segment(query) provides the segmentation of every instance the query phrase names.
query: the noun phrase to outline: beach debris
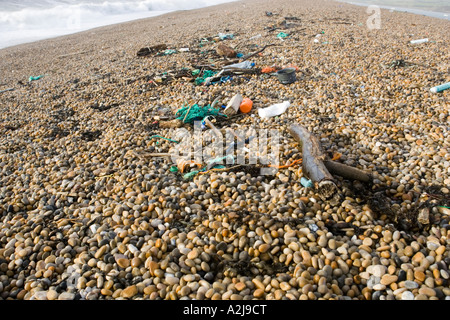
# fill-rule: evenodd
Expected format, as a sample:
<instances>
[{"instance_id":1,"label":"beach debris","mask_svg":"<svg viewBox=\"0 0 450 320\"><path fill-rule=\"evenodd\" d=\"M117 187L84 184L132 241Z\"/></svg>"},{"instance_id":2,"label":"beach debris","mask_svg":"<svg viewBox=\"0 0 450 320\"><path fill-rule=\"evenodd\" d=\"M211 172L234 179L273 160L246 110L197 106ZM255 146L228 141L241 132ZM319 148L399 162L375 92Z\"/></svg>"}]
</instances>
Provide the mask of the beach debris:
<instances>
[{"instance_id":1,"label":"beach debris","mask_svg":"<svg viewBox=\"0 0 450 320\"><path fill-rule=\"evenodd\" d=\"M142 48L137 52L137 56L146 56L151 54L156 53L160 51L168 49L166 44L159 44L150 47L146 47Z\"/></svg>"},{"instance_id":2,"label":"beach debris","mask_svg":"<svg viewBox=\"0 0 450 320\"><path fill-rule=\"evenodd\" d=\"M181 52L188 52L189 50L189 48L187 47L183 48L179 48L178 51Z\"/></svg>"},{"instance_id":3,"label":"beach debris","mask_svg":"<svg viewBox=\"0 0 450 320\"><path fill-rule=\"evenodd\" d=\"M311 180L304 177L303 176L300 180L300 182L304 187L309 188L313 188L314 186Z\"/></svg>"},{"instance_id":4,"label":"beach debris","mask_svg":"<svg viewBox=\"0 0 450 320\"><path fill-rule=\"evenodd\" d=\"M276 37L282 40L283 39L289 36L289 34L284 32L279 32Z\"/></svg>"},{"instance_id":5,"label":"beach debris","mask_svg":"<svg viewBox=\"0 0 450 320\"><path fill-rule=\"evenodd\" d=\"M264 51L267 47L274 46L277 44L269 44L267 45L266 45L260 49L253 53L247 55L243 57L242 56L242 61L248 60L250 58Z\"/></svg>"},{"instance_id":6,"label":"beach debris","mask_svg":"<svg viewBox=\"0 0 450 320\"><path fill-rule=\"evenodd\" d=\"M277 72L278 69L279 71L279 68L277 67L265 67L261 69L261 73L273 73Z\"/></svg>"},{"instance_id":7,"label":"beach debris","mask_svg":"<svg viewBox=\"0 0 450 320\"><path fill-rule=\"evenodd\" d=\"M163 53L159 52L161 53L158 53L158 55L169 55L173 54L177 52L177 50L173 49L165 49Z\"/></svg>"},{"instance_id":8,"label":"beach debris","mask_svg":"<svg viewBox=\"0 0 450 320\"><path fill-rule=\"evenodd\" d=\"M236 57L237 54L235 50L228 46L223 44L219 44L216 50L217 54L221 56L226 56L224 57L232 58Z\"/></svg>"},{"instance_id":9,"label":"beach debris","mask_svg":"<svg viewBox=\"0 0 450 320\"><path fill-rule=\"evenodd\" d=\"M197 77L195 80L195 84L197 85L208 84L211 82L211 78L213 78L217 73L216 71L210 70L204 70L201 76Z\"/></svg>"},{"instance_id":10,"label":"beach debris","mask_svg":"<svg viewBox=\"0 0 450 320\"><path fill-rule=\"evenodd\" d=\"M235 95L234 95L229 102L226 107L224 111L224 115L225 113L228 117L229 116L236 114L238 111L240 106L243 99L243 97L239 93Z\"/></svg>"},{"instance_id":11,"label":"beach debris","mask_svg":"<svg viewBox=\"0 0 450 320\"><path fill-rule=\"evenodd\" d=\"M220 116L219 109L211 108L209 105L202 107L197 104L194 104L190 106L184 106L178 110L175 115L177 119L182 120L183 123L192 123L197 120L197 121L201 121L208 116Z\"/></svg>"},{"instance_id":12,"label":"beach debris","mask_svg":"<svg viewBox=\"0 0 450 320\"><path fill-rule=\"evenodd\" d=\"M437 86L431 88L430 91L434 93L438 93L448 89L450 89L450 82L447 82L447 83Z\"/></svg>"},{"instance_id":13,"label":"beach debris","mask_svg":"<svg viewBox=\"0 0 450 320\"><path fill-rule=\"evenodd\" d=\"M286 68L276 72L278 79L282 84L288 84L292 83L296 81L296 72L295 68Z\"/></svg>"},{"instance_id":14,"label":"beach debris","mask_svg":"<svg viewBox=\"0 0 450 320\"><path fill-rule=\"evenodd\" d=\"M165 140L176 143L178 143L180 142L169 138L168 138L158 135L154 135L150 137L149 140L152 140L154 138L164 139Z\"/></svg>"},{"instance_id":15,"label":"beach debris","mask_svg":"<svg viewBox=\"0 0 450 320\"><path fill-rule=\"evenodd\" d=\"M419 44L428 42L430 40L427 38L423 38L425 39L411 40L410 43L413 44Z\"/></svg>"},{"instance_id":16,"label":"beach debris","mask_svg":"<svg viewBox=\"0 0 450 320\"><path fill-rule=\"evenodd\" d=\"M224 66L223 69L227 70L228 69L236 69L234 68L241 69L250 69L255 66L255 63L247 61L243 61L243 62L233 64Z\"/></svg>"},{"instance_id":17,"label":"beach debris","mask_svg":"<svg viewBox=\"0 0 450 320\"><path fill-rule=\"evenodd\" d=\"M38 76L30 76L29 78L29 82L38 80L42 78L43 76L44 78L44 75L40 75Z\"/></svg>"},{"instance_id":18,"label":"beach debris","mask_svg":"<svg viewBox=\"0 0 450 320\"><path fill-rule=\"evenodd\" d=\"M192 168L196 166L199 170L202 166L202 164L194 161L195 160L187 160L182 158L178 158L176 161L177 169L178 169L180 173L184 173L187 168Z\"/></svg>"},{"instance_id":19,"label":"beach debris","mask_svg":"<svg viewBox=\"0 0 450 320\"><path fill-rule=\"evenodd\" d=\"M221 41L222 40L230 39L230 40L234 38L234 35L230 33L226 34L228 33L219 33L218 35Z\"/></svg>"},{"instance_id":20,"label":"beach debris","mask_svg":"<svg viewBox=\"0 0 450 320\"><path fill-rule=\"evenodd\" d=\"M8 89L1 90L0 93L2 93L14 90L14 88L6 88Z\"/></svg>"},{"instance_id":21,"label":"beach debris","mask_svg":"<svg viewBox=\"0 0 450 320\"><path fill-rule=\"evenodd\" d=\"M239 107L240 112L245 113L247 113L251 111L253 105L253 101L252 100L248 98L244 98L241 103Z\"/></svg>"},{"instance_id":22,"label":"beach debris","mask_svg":"<svg viewBox=\"0 0 450 320\"><path fill-rule=\"evenodd\" d=\"M321 199L330 201L333 204L337 204L342 197L342 193L338 188L331 173L335 174L349 180L355 180L363 182L370 182L370 175L359 169L335 161L332 159L339 159L339 155L330 160L326 155L323 150L319 140L303 126L294 124L290 126L289 130L294 139L300 143L302 151L302 171L306 178L309 178L317 191ZM300 182L305 186L306 182Z\"/></svg>"},{"instance_id":23,"label":"beach debris","mask_svg":"<svg viewBox=\"0 0 450 320\"><path fill-rule=\"evenodd\" d=\"M262 118L268 118L276 116L281 114L285 112L290 105L290 101L283 101L282 103L274 104L268 107L264 108L258 108L258 115Z\"/></svg>"},{"instance_id":24,"label":"beach debris","mask_svg":"<svg viewBox=\"0 0 450 320\"><path fill-rule=\"evenodd\" d=\"M335 182L333 177L326 167L323 161L326 157L324 152L318 139L304 127L295 124L290 127L290 134L300 143L302 151L302 171L306 178L309 178L314 186L319 196L323 201L328 200L336 205L341 197L341 192Z\"/></svg>"},{"instance_id":25,"label":"beach debris","mask_svg":"<svg viewBox=\"0 0 450 320\"><path fill-rule=\"evenodd\" d=\"M249 40L252 40L257 39L262 37L262 35L261 34L257 34L257 35L250 37Z\"/></svg>"},{"instance_id":26,"label":"beach debris","mask_svg":"<svg viewBox=\"0 0 450 320\"><path fill-rule=\"evenodd\" d=\"M179 128L183 126L183 121L179 119L175 119L171 120L165 121L160 121L159 123L159 127L162 128Z\"/></svg>"}]
</instances>

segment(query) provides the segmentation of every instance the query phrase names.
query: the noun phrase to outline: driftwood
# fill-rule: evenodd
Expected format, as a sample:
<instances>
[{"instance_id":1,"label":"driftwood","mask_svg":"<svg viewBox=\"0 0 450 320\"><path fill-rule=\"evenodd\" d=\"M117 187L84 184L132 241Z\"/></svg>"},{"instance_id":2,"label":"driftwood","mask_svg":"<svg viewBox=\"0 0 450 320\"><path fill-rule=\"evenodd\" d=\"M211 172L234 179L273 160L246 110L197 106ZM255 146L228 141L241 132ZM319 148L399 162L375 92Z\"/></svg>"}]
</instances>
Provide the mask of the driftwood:
<instances>
[{"instance_id":1,"label":"driftwood","mask_svg":"<svg viewBox=\"0 0 450 320\"><path fill-rule=\"evenodd\" d=\"M266 49L266 48L271 46L275 46L277 44L270 44L266 45L259 50L251 54L245 55L247 56L242 57L242 61L248 60L250 58L260 53Z\"/></svg>"},{"instance_id":2,"label":"driftwood","mask_svg":"<svg viewBox=\"0 0 450 320\"><path fill-rule=\"evenodd\" d=\"M322 200L327 200L334 204L338 202L341 197L341 192L337 186L331 173L341 176L345 178L367 182L370 180L370 176L361 170L330 160L323 151L318 139L305 128L299 125L292 125L290 128L290 132L294 139L300 143L302 148L302 158L303 156L302 167L303 173L312 181L318 193Z\"/></svg>"},{"instance_id":3,"label":"driftwood","mask_svg":"<svg viewBox=\"0 0 450 320\"><path fill-rule=\"evenodd\" d=\"M336 175L338 175L346 179L353 180L358 180L364 182L369 182L371 178L370 175L359 169L352 167L346 165L341 163L329 160L325 160L324 163L325 167L332 173Z\"/></svg>"},{"instance_id":4,"label":"driftwood","mask_svg":"<svg viewBox=\"0 0 450 320\"><path fill-rule=\"evenodd\" d=\"M334 181L333 177L325 166L323 161L327 159L322 149L318 139L302 126L296 125L292 125L290 128L291 135L301 144L302 150L302 159L303 157L302 165L303 173L312 181L322 200L330 200L334 203L337 203L341 196L340 191Z\"/></svg>"}]
</instances>

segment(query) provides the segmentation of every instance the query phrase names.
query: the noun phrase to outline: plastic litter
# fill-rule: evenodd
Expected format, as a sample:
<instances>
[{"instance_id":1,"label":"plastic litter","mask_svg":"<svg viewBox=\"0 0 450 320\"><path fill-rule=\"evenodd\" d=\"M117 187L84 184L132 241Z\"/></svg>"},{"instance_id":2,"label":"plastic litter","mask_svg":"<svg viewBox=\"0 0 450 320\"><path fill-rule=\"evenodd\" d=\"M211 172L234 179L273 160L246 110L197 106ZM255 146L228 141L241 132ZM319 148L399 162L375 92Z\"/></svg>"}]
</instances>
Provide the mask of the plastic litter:
<instances>
[{"instance_id":1,"label":"plastic litter","mask_svg":"<svg viewBox=\"0 0 450 320\"><path fill-rule=\"evenodd\" d=\"M41 79L43 76L44 78L44 75L41 75L37 76L30 76L29 78L29 82Z\"/></svg>"},{"instance_id":2,"label":"plastic litter","mask_svg":"<svg viewBox=\"0 0 450 320\"><path fill-rule=\"evenodd\" d=\"M234 38L234 35L233 34L219 33L218 35L221 40L232 39Z\"/></svg>"},{"instance_id":3,"label":"plastic litter","mask_svg":"<svg viewBox=\"0 0 450 320\"><path fill-rule=\"evenodd\" d=\"M279 80L282 84L288 84L292 83L296 81L296 72L295 74L296 69L294 68L287 68L277 71L277 75Z\"/></svg>"},{"instance_id":4,"label":"plastic litter","mask_svg":"<svg viewBox=\"0 0 450 320\"><path fill-rule=\"evenodd\" d=\"M284 102L277 104L275 104L265 108L260 108L258 109L258 113L261 118L268 118L276 116L281 114L285 112L290 105L290 101L284 101Z\"/></svg>"},{"instance_id":5,"label":"plastic litter","mask_svg":"<svg viewBox=\"0 0 450 320\"><path fill-rule=\"evenodd\" d=\"M241 103L239 109L242 113L247 113L251 111L253 105L253 101L252 100L248 98L244 98Z\"/></svg>"},{"instance_id":6,"label":"plastic litter","mask_svg":"<svg viewBox=\"0 0 450 320\"><path fill-rule=\"evenodd\" d=\"M300 180L301 184L305 187L307 187L312 188L313 186L313 184L311 180L307 179L304 177L303 176Z\"/></svg>"},{"instance_id":7,"label":"plastic litter","mask_svg":"<svg viewBox=\"0 0 450 320\"><path fill-rule=\"evenodd\" d=\"M430 91L434 93L438 93L443 91L447 89L450 89L450 82L447 82L447 83L437 86L431 88Z\"/></svg>"},{"instance_id":8,"label":"plastic litter","mask_svg":"<svg viewBox=\"0 0 450 320\"><path fill-rule=\"evenodd\" d=\"M260 34L253 36L250 38L248 39L251 40L257 39L262 37L262 35Z\"/></svg>"},{"instance_id":9,"label":"plastic litter","mask_svg":"<svg viewBox=\"0 0 450 320\"><path fill-rule=\"evenodd\" d=\"M207 161L208 163L206 168L208 170L214 167L218 164L222 163L222 161L226 161L224 162L227 163L234 164L235 162L233 155L229 154L228 155L221 157L214 158Z\"/></svg>"},{"instance_id":10,"label":"plastic litter","mask_svg":"<svg viewBox=\"0 0 450 320\"><path fill-rule=\"evenodd\" d=\"M427 38L423 38L425 39L411 40L410 43L413 44L419 44L428 42L430 40Z\"/></svg>"},{"instance_id":11,"label":"plastic litter","mask_svg":"<svg viewBox=\"0 0 450 320\"><path fill-rule=\"evenodd\" d=\"M168 49L164 51L164 55L170 55L176 53L177 51L173 49Z\"/></svg>"},{"instance_id":12,"label":"plastic litter","mask_svg":"<svg viewBox=\"0 0 450 320\"><path fill-rule=\"evenodd\" d=\"M265 67L261 69L261 73L274 73L278 70L274 67Z\"/></svg>"},{"instance_id":13,"label":"plastic litter","mask_svg":"<svg viewBox=\"0 0 450 320\"><path fill-rule=\"evenodd\" d=\"M178 51L183 52L188 52L189 50L189 48L181 48L179 49L178 50Z\"/></svg>"},{"instance_id":14,"label":"plastic litter","mask_svg":"<svg viewBox=\"0 0 450 320\"><path fill-rule=\"evenodd\" d=\"M192 123L197 120L201 121L208 116L212 115L213 116L218 116L219 114L219 109L215 109L210 107L209 105L204 107L199 106L195 104L191 106L186 106L181 108L175 113L176 119L181 120L185 123Z\"/></svg>"},{"instance_id":15,"label":"plastic litter","mask_svg":"<svg viewBox=\"0 0 450 320\"><path fill-rule=\"evenodd\" d=\"M204 83L207 78L211 78L213 76L217 74L217 72L210 70L204 70L202 76L198 77L195 79L195 83L196 85L200 85Z\"/></svg>"},{"instance_id":16,"label":"plastic litter","mask_svg":"<svg viewBox=\"0 0 450 320\"><path fill-rule=\"evenodd\" d=\"M154 135L149 138L150 140L154 138L158 138L166 140L171 142L180 143L177 141L172 139L166 138L162 136L158 135Z\"/></svg>"},{"instance_id":17,"label":"plastic litter","mask_svg":"<svg viewBox=\"0 0 450 320\"><path fill-rule=\"evenodd\" d=\"M233 64L225 66L222 68L226 70L227 69L237 68L242 69L251 69L254 65L255 67L255 63L248 61L244 61L242 62Z\"/></svg>"},{"instance_id":18,"label":"plastic litter","mask_svg":"<svg viewBox=\"0 0 450 320\"><path fill-rule=\"evenodd\" d=\"M289 34L283 32L279 32L281 33L278 33L276 37L280 39L281 39L285 38L289 36Z\"/></svg>"}]
</instances>

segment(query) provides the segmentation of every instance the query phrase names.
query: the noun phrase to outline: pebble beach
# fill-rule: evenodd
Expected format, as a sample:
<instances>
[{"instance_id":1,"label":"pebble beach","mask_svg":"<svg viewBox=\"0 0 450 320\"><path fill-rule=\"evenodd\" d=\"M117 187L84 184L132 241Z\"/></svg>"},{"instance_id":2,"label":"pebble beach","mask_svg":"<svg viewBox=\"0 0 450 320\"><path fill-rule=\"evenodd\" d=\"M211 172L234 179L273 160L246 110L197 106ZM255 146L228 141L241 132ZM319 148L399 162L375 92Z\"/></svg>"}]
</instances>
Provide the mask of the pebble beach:
<instances>
[{"instance_id":1,"label":"pebble beach","mask_svg":"<svg viewBox=\"0 0 450 320\"><path fill-rule=\"evenodd\" d=\"M379 30L368 28L366 7L325 0L242 0L194 10L178 11L151 18L113 25L0 50L0 300L450 300L450 134L449 90L434 94L429 88L450 82L450 20L381 9ZM174 129L160 125L187 104L225 106L237 92L253 101L252 111L215 123L218 130L251 128L279 130L279 168L274 175L261 175L249 166L205 172L185 178L168 157L144 157L149 153L168 153L174 145ZM301 124L317 137L326 153L338 161L371 174L370 184L334 177L344 196L335 204L321 199L314 188L302 185L301 148L288 131L291 124ZM227 58L216 51L221 44L250 57L254 72L234 75L225 81L207 85L198 82L194 71L220 70L223 65L239 61L239 57ZM286 85L262 68L295 67L296 81ZM256 110L289 100L289 109L274 118L261 119ZM137 51L163 44L164 49L139 57ZM415 45L409 41L426 38L430 41ZM186 131L194 132L191 124L185 124Z\"/></svg>"}]
</instances>

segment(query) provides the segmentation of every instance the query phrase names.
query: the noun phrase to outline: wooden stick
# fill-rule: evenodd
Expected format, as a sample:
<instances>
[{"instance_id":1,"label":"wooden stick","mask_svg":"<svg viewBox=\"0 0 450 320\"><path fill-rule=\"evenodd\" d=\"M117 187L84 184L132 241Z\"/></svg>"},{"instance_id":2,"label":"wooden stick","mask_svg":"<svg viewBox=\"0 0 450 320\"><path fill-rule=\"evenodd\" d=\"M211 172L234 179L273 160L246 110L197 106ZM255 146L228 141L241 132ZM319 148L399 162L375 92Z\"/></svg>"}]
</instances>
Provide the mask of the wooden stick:
<instances>
[{"instance_id":1,"label":"wooden stick","mask_svg":"<svg viewBox=\"0 0 450 320\"><path fill-rule=\"evenodd\" d=\"M352 167L346 165L341 163L329 160L325 160L324 163L325 167L332 173L340 176L346 179L362 181L363 182L369 182L370 180L370 175L359 169Z\"/></svg>"},{"instance_id":2,"label":"wooden stick","mask_svg":"<svg viewBox=\"0 0 450 320\"><path fill-rule=\"evenodd\" d=\"M277 44L267 44L269 45L265 45L264 47L257 51L253 53L243 57L242 60L243 61L244 61L256 55L257 54L258 54L263 51L268 47L270 46L274 46Z\"/></svg>"},{"instance_id":3,"label":"wooden stick","mask_svg":"<svg viewBox=\"0 0 450 320\"><path fill-rule=\"evenodd\" d=\"M324 164L326 157L321 147L319 140L305 128L299 125L292 125L290 128L291 135L301 144L302 150L302 172L312 181L322 200L331 200L332 203L337 203L341 196L340 192L334 181L334 179Z\"/></svg>"}]
</instances>

